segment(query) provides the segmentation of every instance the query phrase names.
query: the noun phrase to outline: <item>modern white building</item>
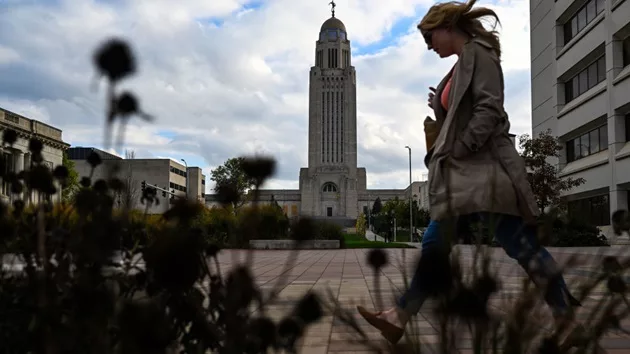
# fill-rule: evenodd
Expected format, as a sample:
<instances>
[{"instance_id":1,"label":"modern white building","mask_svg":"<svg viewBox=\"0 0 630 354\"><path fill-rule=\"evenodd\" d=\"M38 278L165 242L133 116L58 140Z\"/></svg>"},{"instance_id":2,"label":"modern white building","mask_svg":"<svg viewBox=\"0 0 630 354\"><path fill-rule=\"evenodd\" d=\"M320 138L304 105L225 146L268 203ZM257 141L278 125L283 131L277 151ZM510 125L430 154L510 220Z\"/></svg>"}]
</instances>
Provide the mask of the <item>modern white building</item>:
<instances>
[{"instance_id":1,"label":"modern white building","mask_svg":"<svg viewBox=\"0 0 630 354\"><path fill-rule=\"evenodd\" d=\"M16 131L18 136L16 143L12 146L0 146L0 159L2 159L7 172L19 172L30 168L32 160L32 155L28 148L30 139L35 138L40 140L43 144L42 157L43 155L43 164L52 169L57 166L62 164L64 151L70 146L62 140L62 131L58 129L38 121L33 120L13 112L0 108L0 134L9 129ZM37 202L40 198L35 192L29 196L12 194L10 190L10 185L5 181L1 181L0 186L0 201L10 203L16 199L20 199L30 202ZM55 202L61 201L61 192L57 192L51 199ZM56 184L58 191L60 191L60 186Z\"/></svg>"},{"instance_id":2,"label":"modern white building","mask_svg":"<svg viewBox=\"0 0 630 354\"><path fill-rule=\"evenodd\" d=\"M120 157L92 147L73 147L68 150L68 158L75 163L75 168L80 177L92 175L92 182L102 178L106 178L107 172L112 166L117 164L120 169L118 177L128 185L127 193L130 197L131 208L144 210L144 206L139 202L142 195L142 181L147 186L156 186L173 193L175 197L186 196L190 199L198 200L203 203L205 196L205 176L199 167L188 167L170 159L124 159ZM164 196L162 191L158 191L159 204L154 204L148 209L148 213L153 214L163 213L169 209L173 199L170 193ZM87 161L88 156L93 152L98 153L103 163L92 172L92 168ZM124 196L116 200L122 205Z\"/></svg>"},{"instance_id":3,"label":"modern white building","mask_svg":"<svg viewBox=\"0 0 630 354\"><path fill-rule=\"evenodd\" d=\"M565 194L569 208L569 212L603 228L605 232L610 224L610 215L615 210L628 208L630 184L630 0L530 0L532 109L533 136L549 129L565 146L561 159L556 162L561 176L583 177L587 182Z\"/></svg>"}]
</instances>

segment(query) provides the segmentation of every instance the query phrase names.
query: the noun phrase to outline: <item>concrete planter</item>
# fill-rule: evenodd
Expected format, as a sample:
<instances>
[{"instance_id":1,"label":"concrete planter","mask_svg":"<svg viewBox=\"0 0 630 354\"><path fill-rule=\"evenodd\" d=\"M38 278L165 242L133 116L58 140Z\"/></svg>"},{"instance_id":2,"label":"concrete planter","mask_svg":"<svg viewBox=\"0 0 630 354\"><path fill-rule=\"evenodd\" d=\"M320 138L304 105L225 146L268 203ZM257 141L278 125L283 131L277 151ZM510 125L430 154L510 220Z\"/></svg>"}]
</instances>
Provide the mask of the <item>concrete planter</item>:
<instances>
[{"instance_id":1,"label":"concrete planter","mask_svg":"<svg viewBox=\"0 0 630 354\"><path fill-rule=\"evenodd\" d=\"M251 249L255 249L282 250L288 250L296 248L296 241L292 240L250 240L249 243ZM308 240L300 243L299 249L340 249L340 244L339 240Z\"/></svg>"}]
</instances>

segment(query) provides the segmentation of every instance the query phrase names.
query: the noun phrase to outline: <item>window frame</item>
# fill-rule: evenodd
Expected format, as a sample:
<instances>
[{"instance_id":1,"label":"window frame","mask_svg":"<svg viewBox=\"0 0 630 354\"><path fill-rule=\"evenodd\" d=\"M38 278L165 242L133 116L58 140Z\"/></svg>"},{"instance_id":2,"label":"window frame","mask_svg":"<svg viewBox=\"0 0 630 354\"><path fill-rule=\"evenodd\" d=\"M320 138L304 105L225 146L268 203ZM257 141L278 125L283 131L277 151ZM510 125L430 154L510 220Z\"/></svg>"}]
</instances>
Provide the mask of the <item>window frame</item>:
<instances>
[{"instance_id":1,"label":"window frame","mask_svg":"<svg viewBox=\"0 0 630 354\"><path fill-rule=\"evenodd\" d=\"M607 226L611 225L610 206L610 198L608 193L590 197L582 198L567 202L567 210L570 217L576 219L585 220L590 224L594 226ZM603 200L596 200L600 198Z\"/></svg>"},{"instance_id":2,"label":"window frame","mask_svg":"<svg viewBox=\"0 0 630 354\"><path fill-rule=\"evenodd\" d=\"M603 54L591 62L577 73L568 79L564 81L565 95L565 104L569 103L587 92L602 82L606 81L606 71L605 54ZM589 74L593 69L595 73L594 77L596 82L591 82L591 78ZM600 73L601 70L604 73Z\"/></svg>"},{"instance_id":3,"label":"window frame","mask_svg":"<svg viewBox=\"0 0 630 354\"><path fill-rule=\"evenodd\" d=\"M605 2L600 0L589 0L572 15L563 25L563 35L564 45L566 45L580 33L602 13L605 9ZM593 7L595 12L592 18L589 21L588 12L589 7Z\"/></svg>"},{"instance_id":4,"label":"window frame","mask_svg":"<svg viewBox=\"0 0 630 354\"><path fill-rule=\"evenodd\" d=\"M566 162L570 163L608 149L608 145L607 124L604 124L585 132L565 142ZM593 147L593 142L591 142L591 137L595 132L597 132L597 152ZM582 154L585 147L589 150L587 154ZM581 140L585 138L587 140L587 144L583 144ZM605 136L605 140L601 138Z\"/></svg>"}]
</instances>

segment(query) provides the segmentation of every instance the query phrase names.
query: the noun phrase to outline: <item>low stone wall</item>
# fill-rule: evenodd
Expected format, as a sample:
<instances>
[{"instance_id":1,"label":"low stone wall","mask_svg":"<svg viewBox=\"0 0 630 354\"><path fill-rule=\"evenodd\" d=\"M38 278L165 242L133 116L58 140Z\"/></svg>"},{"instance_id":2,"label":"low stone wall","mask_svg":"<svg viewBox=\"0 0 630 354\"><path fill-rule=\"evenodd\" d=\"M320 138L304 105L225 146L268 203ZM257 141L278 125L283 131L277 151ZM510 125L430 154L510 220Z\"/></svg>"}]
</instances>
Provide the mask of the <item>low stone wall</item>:
<instances>
[{"instance_id":1,"label":"low stone wall","mask_svg":"<svg viewBox=\"0 0 630 354\"><path fill-rule=\"evenodd\" d=\"M251 249L267 249L271 250L292 249L296 249L296 241L292 240L250 240L249 243ZM340 244L339 240L308 240L302 242L299 247L299 249L340 249Z\"/></svg>"}]
</instances>

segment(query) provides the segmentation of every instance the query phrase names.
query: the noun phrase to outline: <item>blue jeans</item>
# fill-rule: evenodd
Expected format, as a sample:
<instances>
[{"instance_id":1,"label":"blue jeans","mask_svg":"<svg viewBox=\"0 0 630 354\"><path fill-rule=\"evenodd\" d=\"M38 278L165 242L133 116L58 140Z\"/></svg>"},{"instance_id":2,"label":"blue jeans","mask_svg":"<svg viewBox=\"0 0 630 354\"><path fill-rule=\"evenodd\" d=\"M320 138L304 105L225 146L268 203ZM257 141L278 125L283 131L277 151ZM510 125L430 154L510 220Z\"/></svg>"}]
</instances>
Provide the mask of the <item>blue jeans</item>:
<instances>
[{"instance_id":1,"label":"blue jeans","mask_svg":"<svg viewBox=\"0 0 630 354\"><path fill-rule=\"evenodd\" d=\"M523 219L518 216L482 213L466 217L465 222L469 222L474 219L482 221L487 224L492 220L494 224L494 235L509 257L515 259L531 277L532 274L531 263L534 262L544 275L549 276L556 270L557 264L549 252L544 247L539 246L535 228L524 226ZM404 310L410 316L417 313L428 296L423 290L423 280L420 272L416 270L409 288L398 301L398 307ZM547 291L546 301L553 310L555 315L562 315L568 308L564 294L570 295L564 278L561 276L549 278L550 282ZM431 220L424 234L422 241L422 255L432 251L441 245L442 237L439 222Z\"/></svg>"}]
</instances>

